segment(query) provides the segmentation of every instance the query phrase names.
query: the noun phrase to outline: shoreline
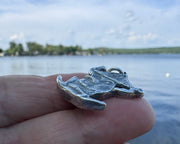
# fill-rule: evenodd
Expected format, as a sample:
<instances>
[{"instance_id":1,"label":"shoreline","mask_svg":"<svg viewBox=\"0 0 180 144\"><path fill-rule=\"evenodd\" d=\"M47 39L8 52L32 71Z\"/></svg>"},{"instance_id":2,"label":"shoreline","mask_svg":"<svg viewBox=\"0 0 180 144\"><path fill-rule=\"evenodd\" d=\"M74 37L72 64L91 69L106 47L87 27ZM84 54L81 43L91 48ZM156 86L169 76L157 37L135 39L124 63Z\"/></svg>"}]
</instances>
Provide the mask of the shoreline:
<instances>
[{"instance_id":1,"label":"shoreline","mask_svg":"<svg viewBox=\"0 0 180 144\"><path fill-rule=\"evenodd\" d=\"M153 55L151 56L155 55L154 56L160 55L158 56L169 55L180 56L180 53L147 53L139 54L133 53L135 54L112 54L96 55L29 55L13 56L0 56L0 58L11 58L15 57L13 58L20 57L18 58L23 57L21 58L26 57L91 57L95 56L99 57L110 56L126 56L124 55L131 56L129 55L135 56L139 56L137 55L141 56L145 55L149 56Z\"/></svg>"},{"instance_id":2,"label":"shoreline","mask_svg":"<svg viewBox=\"0 0 180 144\"><path fill-rule=\"evenodd\" d=\"M9 56L90 56L95 55L99 56L108 55L117 55L128 54L126 55L133 54L140 54L138 55L145 54L180 54L180 47L162 47L152 48L130 49L118 48L120 49L103 47L95 48L83 49L79 46L72 46L66 47L61 45L58 47L59 46L55 46L43 47L43 45L40 49L39 47L35 45L33 48L29 48L28 50L24 50L22 47L21 49L17 46L3 51L2 49L0 52L0 57Z\"/></svg>"}]
</instances>

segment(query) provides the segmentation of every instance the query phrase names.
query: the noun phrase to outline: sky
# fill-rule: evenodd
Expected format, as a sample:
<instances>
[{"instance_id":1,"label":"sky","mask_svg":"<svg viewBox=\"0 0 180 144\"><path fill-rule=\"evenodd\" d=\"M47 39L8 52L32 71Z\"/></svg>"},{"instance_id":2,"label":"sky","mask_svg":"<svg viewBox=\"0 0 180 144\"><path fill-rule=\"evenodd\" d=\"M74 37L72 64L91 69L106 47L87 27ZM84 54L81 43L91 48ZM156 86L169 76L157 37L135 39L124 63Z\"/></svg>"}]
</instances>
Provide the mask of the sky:
<instances>
[{"instance_id":1,"label":"sky","mask_svg":"<svg viewBox=\"0 0 180 144\"><path fill-rule=\"evenodd\" d=\"M44 45L47 44L80 45L84 48L104 47L119 48L143 48L169 46L180 46L180 0L0 0L0 48L7 49L10 41L14 41L18 43L23 43L25 47L25 42L32 41L37 42Z\"/></svg>"}]
</instances>

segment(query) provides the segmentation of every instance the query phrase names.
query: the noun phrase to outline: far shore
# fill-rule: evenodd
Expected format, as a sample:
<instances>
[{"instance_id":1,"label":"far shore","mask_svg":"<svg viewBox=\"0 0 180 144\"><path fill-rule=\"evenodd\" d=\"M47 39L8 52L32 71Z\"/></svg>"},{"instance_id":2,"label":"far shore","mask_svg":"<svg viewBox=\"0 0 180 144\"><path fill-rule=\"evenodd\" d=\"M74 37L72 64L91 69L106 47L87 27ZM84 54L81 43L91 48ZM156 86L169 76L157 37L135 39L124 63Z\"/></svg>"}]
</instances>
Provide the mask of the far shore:
<instances>
[{"instance_id":1,"label":"far shore","mask_svg":"<svg viewBox=\"0 0 180 144\"><path fill-rule=\"evenodd\" d=\"M136 48L137 49L131 48L132 49L124 48L112 48L104 47L92 48L84 49L80 46L79 45L73 46L68 46L60 45L62 44L56 45L46 44L45 46L35 42L27 42L26 45L27 45L26 48L27 49L26 51L21 43L10 42L10 47L6 50L4 50L0 48L0 57L5 56L33 56L50 55L48 56L57 55L69 55L67 56L76 55L86 56L95 55L108 55L127 54L180 54L180 46L174 47L167 47L147 48L140 48L142 49Z\"/></svg>"}]
</instances>

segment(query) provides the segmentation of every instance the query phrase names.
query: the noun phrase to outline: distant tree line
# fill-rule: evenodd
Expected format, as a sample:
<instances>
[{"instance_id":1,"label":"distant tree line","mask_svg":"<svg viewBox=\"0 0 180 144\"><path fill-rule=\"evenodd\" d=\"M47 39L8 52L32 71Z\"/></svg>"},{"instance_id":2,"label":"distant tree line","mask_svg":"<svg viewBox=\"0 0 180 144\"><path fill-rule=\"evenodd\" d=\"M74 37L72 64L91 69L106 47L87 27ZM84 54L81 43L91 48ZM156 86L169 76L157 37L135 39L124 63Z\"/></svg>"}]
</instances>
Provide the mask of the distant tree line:
<instances>
[{"instance_id":1,"label":"distant tree line","mask_svg":"<svg viewBox=\"0 0 180 144\"><path fill-rule=\"evenodd\" d=\"M82 47L78 45L74 46L64 46L60 44L61 45L53 45L47 44L44 46L38 43L34 42L28 42L26 43L27 49L26 51L21 43L10 42L9 44L9 48L6 50L4 52L5 55L12 56L20 56L27 55L31 56L40 55L80 55L82 52ZM4 50L0 49L0 52L3 52L3 51Z\"/></svg>"},{"instance_id":2,"label":"distant tree line","mask_svg":"<svg viewBox=\"0 0 180 144\"><path fill-rule=\"evenodd\" d=\"M4 53L5 56L27 56L46 55L97 55L116 54L151 54L170 53L180 53L180 47L169 47L153 48L135 49L119 49L102 47L96 48L82 49L82 47L78 45L74 46L64 46L60 44L59 45L55 45L47 44L44 46L41 44L34 42L27 42L26 45L27 49L25 50L23 45L21 43L11 42L9 44L9 48L6 50L4 52L2 48L0 48L0 53Z\"/></svg>"},{"instance_id":3,"label":"distant tree line","mask_svg":"<svg viewBox=\"0 0 180 144\"><path fill-rule=\"evenodd\" d=\"M89 53L94 54L180 54L180 47L160 47L158 48L151 48L135 49L123 49L107 48L100 48L88 49Z\"/></svg>"}]
</instances>

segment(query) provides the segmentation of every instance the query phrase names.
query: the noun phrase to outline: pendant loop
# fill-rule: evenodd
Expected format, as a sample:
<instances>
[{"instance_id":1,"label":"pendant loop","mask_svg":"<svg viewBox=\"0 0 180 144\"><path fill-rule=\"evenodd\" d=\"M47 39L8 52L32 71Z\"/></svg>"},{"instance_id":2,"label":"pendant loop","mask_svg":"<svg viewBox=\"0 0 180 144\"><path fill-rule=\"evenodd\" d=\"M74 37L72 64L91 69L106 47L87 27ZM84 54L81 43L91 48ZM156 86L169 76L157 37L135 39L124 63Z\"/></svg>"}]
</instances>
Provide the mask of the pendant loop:
<instances>
[{"instance_id":1,"label":"pendant loop","mask_svg":"<svg viewBox=\"0 0 180 144\"><path fill-rule=\"evenodd\" d=\"M107 70L109 71L107 72L117 71L121 74L125 73L124 72L122 69L118 68L111 68Z\"/></svg>"}]
</instances>

